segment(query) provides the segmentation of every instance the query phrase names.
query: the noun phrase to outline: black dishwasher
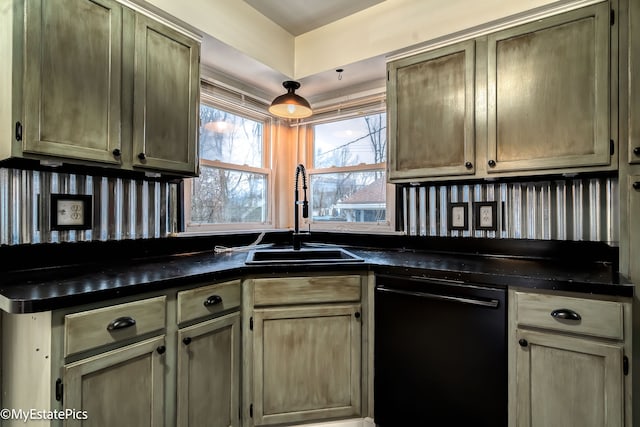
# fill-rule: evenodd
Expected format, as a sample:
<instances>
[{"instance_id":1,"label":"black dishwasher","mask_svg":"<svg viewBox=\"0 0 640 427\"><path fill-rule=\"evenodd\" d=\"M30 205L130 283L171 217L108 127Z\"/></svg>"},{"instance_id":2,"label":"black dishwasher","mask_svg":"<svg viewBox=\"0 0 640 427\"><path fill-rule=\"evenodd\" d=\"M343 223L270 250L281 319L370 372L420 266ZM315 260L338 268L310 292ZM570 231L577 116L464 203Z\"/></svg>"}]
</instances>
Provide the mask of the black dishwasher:
<instances>
[{"instance_id":1,"label":"black dishwasher","mask_svg":"<svg viewBox=\"0 0 640 427\"><path fill-rule=\"evenodd\" d=\"M375 423L382 427L421 426L482 426L499 427L507 424L506 290L452 281L403 276L377 275L376 279L375 300L374 408Z\"/></svg>"}]
</instances>

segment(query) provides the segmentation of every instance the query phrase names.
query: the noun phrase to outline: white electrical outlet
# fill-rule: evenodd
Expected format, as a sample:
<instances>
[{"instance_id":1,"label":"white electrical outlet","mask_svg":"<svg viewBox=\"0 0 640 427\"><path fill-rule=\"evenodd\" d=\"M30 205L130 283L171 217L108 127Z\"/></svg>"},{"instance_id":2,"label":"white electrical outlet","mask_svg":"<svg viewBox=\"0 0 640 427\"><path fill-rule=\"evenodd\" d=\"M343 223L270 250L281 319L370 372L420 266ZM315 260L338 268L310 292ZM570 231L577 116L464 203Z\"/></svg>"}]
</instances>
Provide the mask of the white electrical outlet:
<instances>
[{"instance_id":1,"label":"white electrical outlet","mask_svg":"<svg viewBox=\"0 0 640 427\"><path fill-rule=\"evenodd\" d=\"M57 214L57 224L62 226L75 225L81 225L85 223L84 203L80 200L74 200L62 199L57 201L57 206L56 210Z\"/></svg>"},{"instance_id":2,"label":"white electrical outlet","mask_svg":"<svg viewBox=\"0 0 640 427\"><path fill-rule=\"evenodd\" d=\"M474 202L474 218L475 230L497 231L497 220L498 216L497 207L498 205L496 201L488 201L484 202Z\"/></svg>"},{"instance_id":3,"label":"white electrical outlet","mask_svg":"<svg viewBox=\"0 0 640 427\"><path fill-rule=\"evenodd\" d=\"M50 217L52 230L77 230L90 229L92 225L92 195L62 194L51 194L51 202Z\"/></svg>"},{"instance_id":4,"label":"white electrical outlet","mask_svg":"<svg viewBox=\"0 0 640 427\"><path fill-rule=\"evenodd\" d=\"M493 209L493 205L486 205L480 207L479 212L479 218L480 226L489 228L494 226L493 221L494 216Z\"/></svg>"},{"instance_id":5,"label":"white electrical outlet","mask_svg":"<svg viewBox=\"0 0 640 427\"><path fill-rule=\"evenodd\" d=\"M465 208L461 206L456 206L452 207L452 224L450 224L454 227L460 227L460 228L465 226Z\"/></svg>"}]
</instances>

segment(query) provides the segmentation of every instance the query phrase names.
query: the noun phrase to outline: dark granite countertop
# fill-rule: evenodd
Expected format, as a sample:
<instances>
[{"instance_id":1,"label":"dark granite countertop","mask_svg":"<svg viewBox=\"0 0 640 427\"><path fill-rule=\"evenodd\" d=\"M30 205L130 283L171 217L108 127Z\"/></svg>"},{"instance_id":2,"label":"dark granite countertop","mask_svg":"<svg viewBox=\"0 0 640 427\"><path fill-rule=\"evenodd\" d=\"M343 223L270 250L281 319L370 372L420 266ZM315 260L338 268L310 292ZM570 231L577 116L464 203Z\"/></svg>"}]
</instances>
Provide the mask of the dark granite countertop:
<instances>
[{"instance_id":1,"label":"dark granite countertop","mask_svg":"<svg viewBox=\"0 0 640 427\"><path fill-rule=\"evenodd\" d=\"M248 252L215 253L211 250L104 263L85 263L60 267L52 266L4 272L0 284L0 309L10 313L25 313L45 311L176 287L243 277L250 275L290 275L329 272L372 271L376 273L428 277L495 286L570 291L593 294L629 297L634 296L634 285L614 271L610 262L584 262L521 257L515 256L449 253L414 249L403 249L348 247L349 251L363 258L364 263L309 264L244 265Z\"/></svg>"}]
</instances>

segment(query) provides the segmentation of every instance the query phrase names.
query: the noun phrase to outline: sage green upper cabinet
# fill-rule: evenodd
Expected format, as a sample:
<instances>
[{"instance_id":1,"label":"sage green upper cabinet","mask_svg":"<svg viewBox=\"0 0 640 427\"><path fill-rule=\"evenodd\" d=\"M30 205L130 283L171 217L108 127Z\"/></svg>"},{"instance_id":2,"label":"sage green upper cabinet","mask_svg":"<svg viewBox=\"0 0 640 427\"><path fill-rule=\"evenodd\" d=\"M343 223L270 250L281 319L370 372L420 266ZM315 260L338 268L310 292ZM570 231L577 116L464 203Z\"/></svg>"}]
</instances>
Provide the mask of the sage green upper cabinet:
<instances>
[{"instance_id":1,"label":"sage green upper cabinet","mask_svg":"<svg viewBox=\"0 0 640 427\"><path fill-rule=\"evenodd\" d=\"M488 74L487 79L488 97L488 172L559 169L593 166L607 166L611 164L610 141L610 5L606 2L488 35Z\"/></svg>"},{"instance_id":2,"label":"sage green upper cabinet","mask_svg":"<svg viewBox=\"0 0 640 427\"><path fill-rule=\"evenodd\" d=\"M38 0L26 2L27 20L25 57L25 94L23 152L74 158L120 164L120 158L113 155L113 151L121 148L120 120L121 114L121 57L122 35L122 6L112 0L74 0L62 1Z\"/></svg>"},{"instance_id":3,"label":"sage green upper cabinet","mask_svg":"<svg viewBox=\"0 0 640 427\"><path fill-rule=\"evenodd\" d=\"M488 178L617 170L617 136L611 124L617 122L617 24L611 22L610 2L603 2L510 27L466 41L388 62L387 94L389 135L389 178L391 183Z\"/></svg>"},{"instance_id":4,"label":"sage green upper cabinet","mask_svg":"<svg viewBox=\"0 0 640 427\"><path fill-rule=\"evenodd\" d=\"M199 37L172 20L157 15L138 6L132 9L115 0L0 0L0 57L7 58L0 67L0 128L7 132L0 140L0 160L11 158L25 158L58 163L78 164L186 176L197 174L197 113L199 98Z\"/></svg>"},{"instance_id":5,"label":"sage green upper cabinet","mask_svg":"<svg viewBox=\"0 0 640 427\"><path fill-rule=\"evenodd\" d=\"M136 15L135 31L134 113L133 130L133 166L184 172L194 174L197 169L197 131L199 91L199 43L194 40L143 15Z\"/></svg>"},{"instance_id":6,"label":"sage green upper cabinet","mask_svg":"<svg viewBox=\"0 0 640 427\"><path fill-rule=\"evenodd\" d=\"M474 174L475 137L474 122L474 85L475 41L467 41L457 44L388 63L388 112L390 147L389 158L389 178L394 181L425 177Z\"/></svg>"},{"instance_id":7,"label":"sage green upper cabinet","mask_svg":"<svg viewBox=\"0 0 640 427\"><path fill-rule=\"evenodd\" d=\"M629 67L628 73L629 95L628 125L629 127L629 159L631 163L640 164L640 119L640 81L637 77L640 73L640 46L640 2L636 1L629 1L628 53Z\"/></svg>"}]
</instances>

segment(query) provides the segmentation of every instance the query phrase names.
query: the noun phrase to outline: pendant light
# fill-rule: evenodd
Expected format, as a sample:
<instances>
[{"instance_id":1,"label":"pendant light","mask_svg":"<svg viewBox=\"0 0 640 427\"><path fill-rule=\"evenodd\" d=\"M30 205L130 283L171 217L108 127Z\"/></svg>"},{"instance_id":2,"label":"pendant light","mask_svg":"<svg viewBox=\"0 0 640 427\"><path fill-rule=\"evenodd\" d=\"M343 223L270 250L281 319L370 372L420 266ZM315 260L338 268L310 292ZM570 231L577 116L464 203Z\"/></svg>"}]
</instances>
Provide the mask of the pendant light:
<instances>
[{"instance_id":1,"label":"pendant light","mask_svg":"<svg viewBox=\"0 0 640 427\"><path fill-rule=\"evenodd\" d=\"M287 93L279 96L274 99L269 108L269 112L279 117L298 119L308 117L312 115L312 110L308 101L299 95L295 94L295 90L300 87L300 83L293 81L284 81L283 86L287 89Z\"/></svg>"}]
</instances>

